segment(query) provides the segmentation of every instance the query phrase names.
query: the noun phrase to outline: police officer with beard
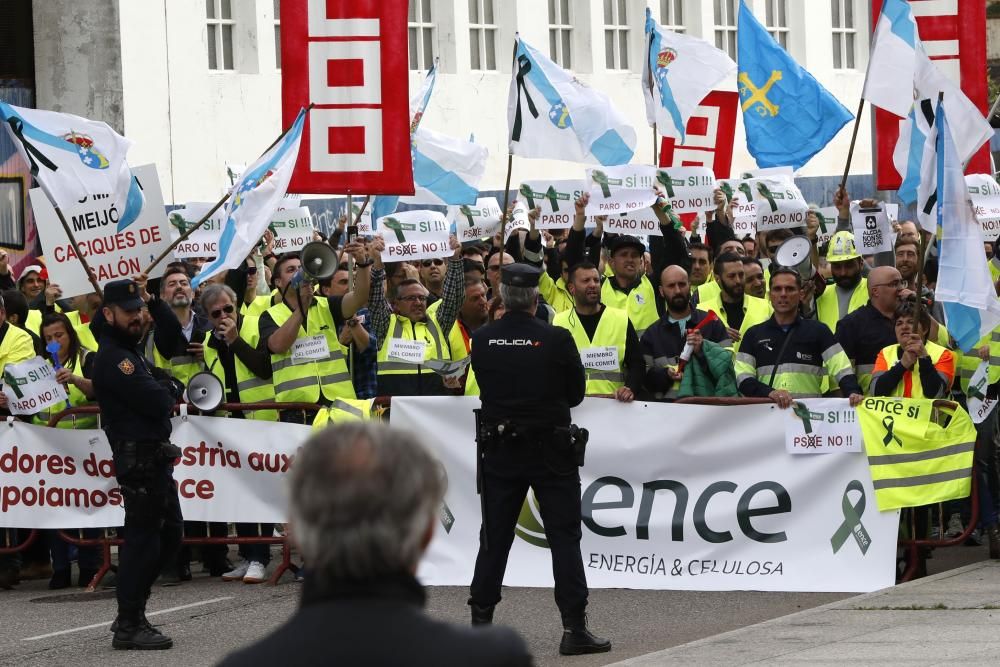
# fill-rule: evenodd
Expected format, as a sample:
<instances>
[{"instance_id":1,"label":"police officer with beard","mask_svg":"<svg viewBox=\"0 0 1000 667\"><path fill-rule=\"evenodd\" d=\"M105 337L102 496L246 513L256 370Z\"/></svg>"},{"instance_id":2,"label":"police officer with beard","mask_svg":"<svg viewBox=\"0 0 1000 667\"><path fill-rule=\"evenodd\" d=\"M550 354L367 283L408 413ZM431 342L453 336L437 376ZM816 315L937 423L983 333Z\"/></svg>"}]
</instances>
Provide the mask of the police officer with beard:
<instances>
[{"instance_id":1,"label":"police officer with beard","mask_svg":"<svg viewBox=\"0 0 1000 667\"><path fill-rule=\"evenodd\" d=\"M562 616L564 629L559 652L568 655L610 651L611 641L591 635L586 623L588 589L580 550L581 530L581 506L579 466L583 465L587 433L571 424L570 409L582 403L587 378L572 333L535 318L541 269L523 263L503 267L499 291L507 313L503 318L476 331L472 336L471 363L481 391L481 407L477 412L477 485L481 493L482 519L479 549L469 599L473 625L491 624L495 606L501 599L501 586L517 520L530 485L535 494L553 561L556 601Z\"/></svg>"},{"instance_id":2,"label":"police officer with beard","mask_svg":"<svg viewBox=\"0 0 1000 667\"><path fill-rule=\"evenodd\" d=\"M137 348L142 335L142 311L147 302L151 309L170 309L165 303L154 299L133 280L117 280L105 285L103 313L105 320L95 361L93 382L102 416L102 423L111 445L117 478L123 496L125 516L117 582L118 617L112 626L114 649L169 649L173 643L146 620L145 609L152 585L164 564L174 559L182 538L182 519L176 485L172 476L174 460L181 454L180 449L170 443L170 414L185 387L161 370L151 367Z\"/></svg>"}]
</instances>

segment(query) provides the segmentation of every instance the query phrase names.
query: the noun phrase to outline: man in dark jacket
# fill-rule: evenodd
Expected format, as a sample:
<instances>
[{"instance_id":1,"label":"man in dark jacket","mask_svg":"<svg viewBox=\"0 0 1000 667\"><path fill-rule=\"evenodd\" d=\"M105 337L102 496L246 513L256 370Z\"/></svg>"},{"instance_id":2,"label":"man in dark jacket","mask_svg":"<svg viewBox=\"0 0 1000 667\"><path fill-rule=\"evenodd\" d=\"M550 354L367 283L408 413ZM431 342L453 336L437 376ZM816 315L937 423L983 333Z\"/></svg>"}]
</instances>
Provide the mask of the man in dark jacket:
<instances>
[{"instance_id":1,"label":"man in dark jacket","mask_svg":"<svg viewBox=\"0 0 1000 667\"><path fill-rule=\"evenodd\" d=\"M531 658L524 641L510 629L497 627L465 628L434 620L423 611L425 592L414 576L419 560L433 536L444 491L440 465L410 433L360 421L317 432L301 449L292 468L290 508L294 532L310 571L303 594L301 607L290 620L262 640L227 657L222 666L369 665L531 665Z\"/></svg>"}]
</instances>

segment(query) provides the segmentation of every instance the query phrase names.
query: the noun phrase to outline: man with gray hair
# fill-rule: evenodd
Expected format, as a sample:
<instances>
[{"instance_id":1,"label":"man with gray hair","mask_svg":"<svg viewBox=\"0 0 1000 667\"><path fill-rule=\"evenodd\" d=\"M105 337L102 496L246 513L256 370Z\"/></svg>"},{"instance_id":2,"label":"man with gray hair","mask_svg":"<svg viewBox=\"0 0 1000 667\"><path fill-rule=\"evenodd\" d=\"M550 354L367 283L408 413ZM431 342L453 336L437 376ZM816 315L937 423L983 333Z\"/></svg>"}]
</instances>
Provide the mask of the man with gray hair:
<instances>
[{"instance_id":1,"label":"man with gray hair","mask_svg":"<svg viewBox=\"0 0 1000 667\"><path fill-rule=\"evenodd\" d=\"M263 640L227 657L222 666L343 664L348 665L531 665L531 657L523 640L508 628L467 629L434 620L422 611L426 595L415 577L418 563L433 536L444 492L443 468L410 433L377 424L356 422L325 429L309 439L297 455L290 473L290 507L292 534L310 568L300 608L292 618Z\"/></svg>"},{"instance_id":2,"label":"man with gray hair","mask_svg":"<svg viewBox=\"0 0 1000 667\"><path fill-rule=\"evenodd\" d=\"M502 319L479 329L472 334L471 363L480 388L481 407L477 412L477 488L481 494L482 520L479 549L469 599L473 625L491 624L495 607L501 598L501 586L517 520L530 486L536 498L553 562L555 600L562 616L564 630L559 651L568 655L609 651L612 642L589 633L586 618L588 590L581 554L581 506L579 466L583 465L587 433L571 424L570 409L582 403L586 388L586 378L580 355L571 332L535 318L541 269L527 264L512 264L503 268L499 290L506 312Z\"/></svg>"}]
</instances>

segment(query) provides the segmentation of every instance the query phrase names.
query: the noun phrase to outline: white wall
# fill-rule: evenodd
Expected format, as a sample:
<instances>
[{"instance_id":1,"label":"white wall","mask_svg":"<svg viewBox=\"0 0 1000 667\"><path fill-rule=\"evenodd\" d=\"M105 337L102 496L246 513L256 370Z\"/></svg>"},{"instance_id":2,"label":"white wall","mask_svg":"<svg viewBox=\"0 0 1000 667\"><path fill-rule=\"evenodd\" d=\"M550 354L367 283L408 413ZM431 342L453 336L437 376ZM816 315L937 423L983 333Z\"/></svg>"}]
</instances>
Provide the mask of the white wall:
<instances>
[{"instance_id":1,"label":"white wall","mask_svg":"<svg viewBox=\"0 0 1000 667\"><path fill-rule=\"evenodd\" d=\"M204 0L130 0L120 3L122 101L124 133L136 143L129 158L132 163L156 162L166 202L218 199L226 183L226 163L248 163L257 157L280 132L280 72L275 71L271 0L232 0L238 27L235 41L237 71L218 72L207 69L207 35ZM497 46L499 72L470 71L467 0L432 0L436 37L435 52L441 57L441 73L424 122L430 128L466 138L471 134L490 149L491 159L482 190L502 189L506 168L507 138L506 108L514 30L519 27L523 38L541 50L548 52L547 2L543 0L496 0L500 33ZM630 72L608 71L605 67L602 0L571 0L574 27L573 66L582 81L608 94L638 132L635 162L652 162L652 130L646 125L640 85L645 0L627 0L630 26ZM852 111L856 110L865 71L833 71L829 0L790 0L791 54ZM842 173L852 127L848 124L832 142L799 172L803 175L834 175ZM582 167L577 164L515 158L513 182L539 176L579 177ZM713 41L713 1L683 0L688 33ZM870 120L866 109L851 170L859 174L872 173ZM863 68L867 59L868 0L855 0L858 37L856 66ZM746 149L742 119L738 120L733 171L755 166ZM44 83L48 69L39 67L39 106L45 106ZM421 82L425 72L410 72L411 90ZM764 17L764 0L752 0L758 16ZM105 5L112 0L88 0L79 4ZM655 16L659 15L659 0L649 0ZM735 75L726 87L736 90ZM36 40L36 50L46 46Z\"/></svg>"}]
</instances>

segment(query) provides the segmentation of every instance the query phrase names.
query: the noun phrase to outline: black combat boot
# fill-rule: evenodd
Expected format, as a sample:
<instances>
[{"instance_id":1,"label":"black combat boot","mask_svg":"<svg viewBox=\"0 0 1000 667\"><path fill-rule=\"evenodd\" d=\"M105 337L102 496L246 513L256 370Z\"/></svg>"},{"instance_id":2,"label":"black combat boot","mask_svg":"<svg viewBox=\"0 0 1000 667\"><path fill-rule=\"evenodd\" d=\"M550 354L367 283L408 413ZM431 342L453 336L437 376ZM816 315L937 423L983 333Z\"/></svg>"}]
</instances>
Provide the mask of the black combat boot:
<instances>
[{"instance_id":1,"label":"black combat boot","mask_svg":"<svg viewBox=\"0 0 1000 667\"><path fill-rule=\"evenodd\" d=\"M121 610L113 625L113 649L157 650L170 649L173 644L172 640L161 633L150 624L141 610Z\"/></svg>"},{"instance_id":2,"label":"black combat boot","mask_svg":"<svg viewBox=\"0 0 1000 667\"><path fill-rule=\"evenodd\" d=\"M495 606L490 606L482 607L470 602L471 612L471 622L472 626L489 625L493 624L493 619Z\"/></svg>"},{"instance_id":3,"label":"black combat boot","mask_svg":"<svg viewBox=\"0 0 1000 667\"><path fill-rule=\"evenodd\" d=\"M586 614L578 617L563 619L564 631L560 644L559 652L563 655L575 655L607 652L611 650L612 644L610 640L598 637L591 633L587 626Z\"/></svg>"}]
</instances>

